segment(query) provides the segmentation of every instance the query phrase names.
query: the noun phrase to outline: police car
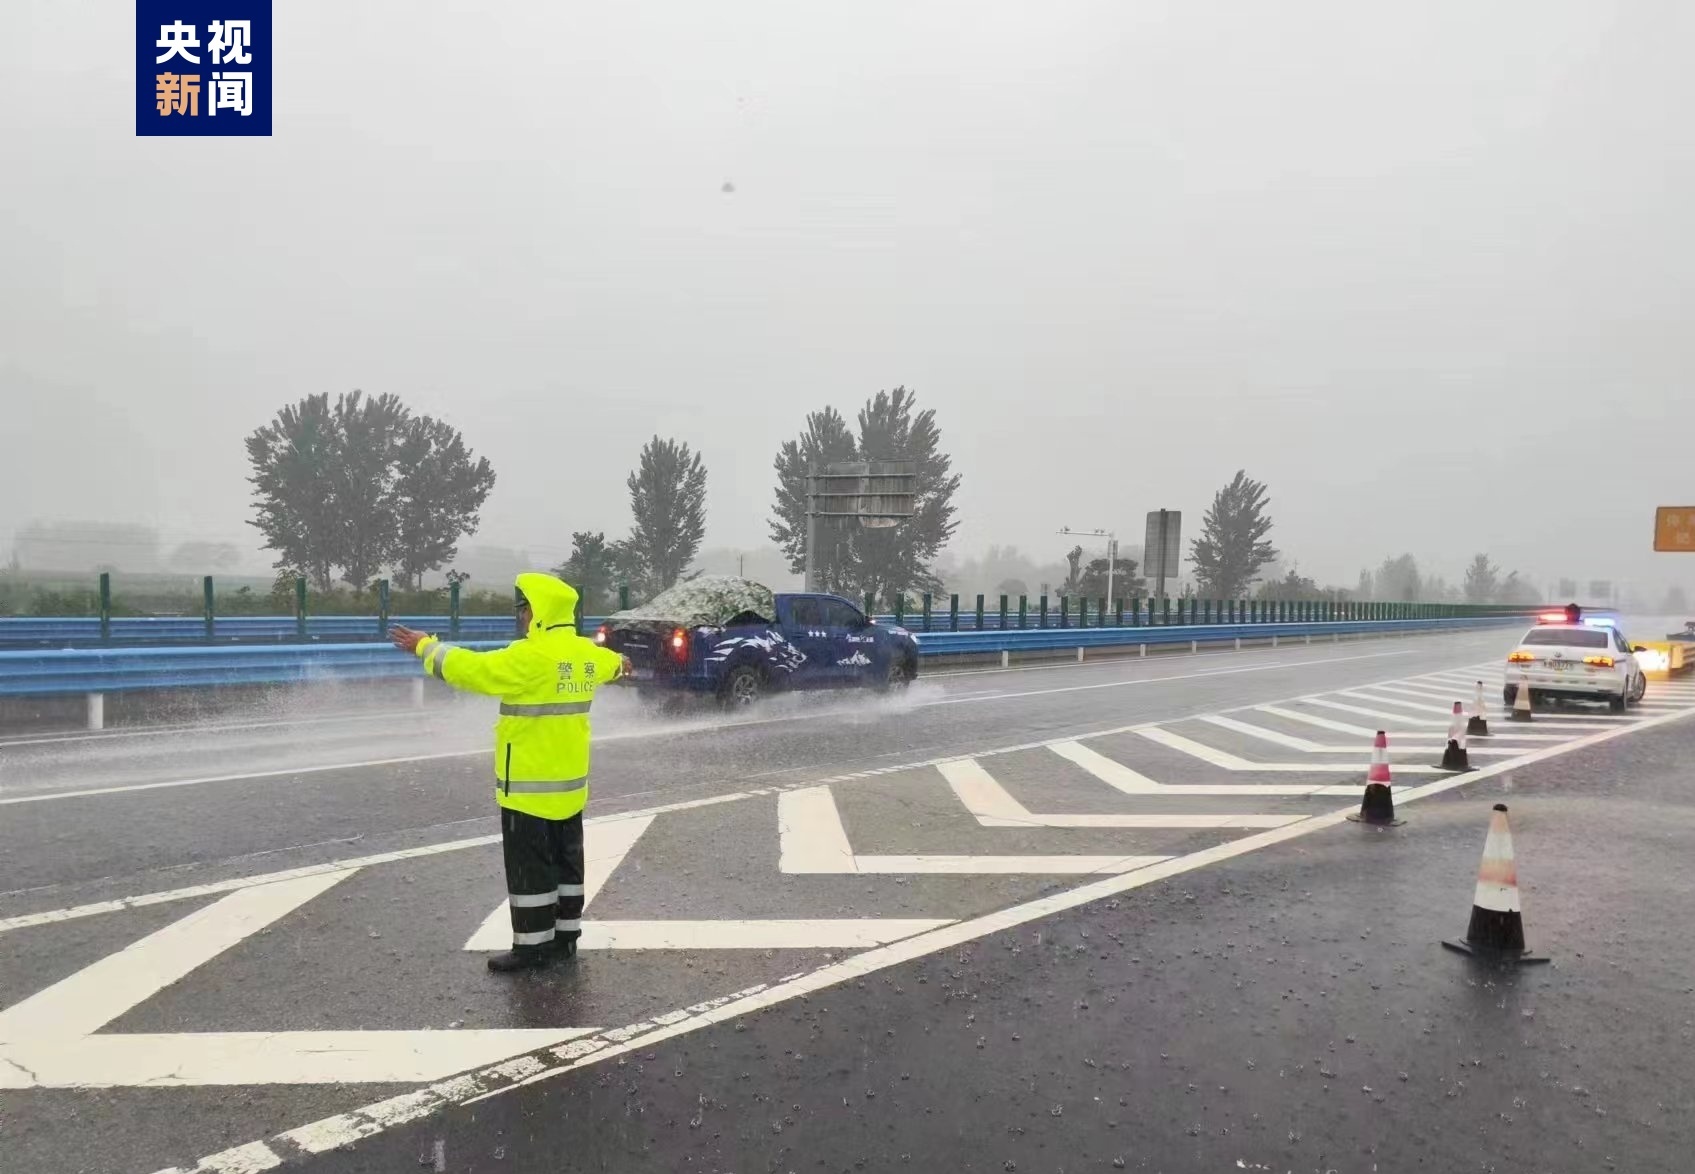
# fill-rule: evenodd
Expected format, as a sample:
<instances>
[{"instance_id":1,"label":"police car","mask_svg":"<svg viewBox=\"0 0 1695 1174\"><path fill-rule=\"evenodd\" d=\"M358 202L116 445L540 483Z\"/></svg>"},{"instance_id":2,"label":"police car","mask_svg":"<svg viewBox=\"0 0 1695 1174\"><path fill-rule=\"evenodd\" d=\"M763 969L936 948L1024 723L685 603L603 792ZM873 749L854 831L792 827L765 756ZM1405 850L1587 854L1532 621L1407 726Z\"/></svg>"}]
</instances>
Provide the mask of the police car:
<instances>
[{"instance_id":1,"label":"police car","mask_svg":"<svg viewBox=\"0 0 1695 1174\"><path fill-rule=\"evenodd\" d=\"M1551 700L1606 702L1615 713L1641 700L1646 690L1646 677L1633 654L1644 649L1629 643L1617 626L1616 617L1608 615L1586 616L1574 605L1563 610L1544 613L1507 656L1503 700L1511 708L1521 685L1528 684L1532 705Z\"/></svg>"}]
</instances>

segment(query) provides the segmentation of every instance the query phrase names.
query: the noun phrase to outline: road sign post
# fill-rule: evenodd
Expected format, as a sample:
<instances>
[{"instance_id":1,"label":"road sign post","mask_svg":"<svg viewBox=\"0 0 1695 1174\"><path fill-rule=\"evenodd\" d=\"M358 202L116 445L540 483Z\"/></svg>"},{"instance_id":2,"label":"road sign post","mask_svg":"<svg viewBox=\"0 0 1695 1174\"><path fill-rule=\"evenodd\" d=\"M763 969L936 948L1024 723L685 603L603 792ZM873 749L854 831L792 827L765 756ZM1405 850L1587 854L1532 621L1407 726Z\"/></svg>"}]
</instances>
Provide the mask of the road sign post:
<instances>
[{"instance_id":1,"label":"road sign post","mask_svg":"<svg viewBox=\"0 0 1695 1174\"><path fill-rule=\"evenodd\" d=\"M1166 600L1165 579L1175 577L1181 561L1181 512L1161 509L1147 513L1144 549L1144 560L1155 583L1154 600Z\"/></svg>"}]
</instances>

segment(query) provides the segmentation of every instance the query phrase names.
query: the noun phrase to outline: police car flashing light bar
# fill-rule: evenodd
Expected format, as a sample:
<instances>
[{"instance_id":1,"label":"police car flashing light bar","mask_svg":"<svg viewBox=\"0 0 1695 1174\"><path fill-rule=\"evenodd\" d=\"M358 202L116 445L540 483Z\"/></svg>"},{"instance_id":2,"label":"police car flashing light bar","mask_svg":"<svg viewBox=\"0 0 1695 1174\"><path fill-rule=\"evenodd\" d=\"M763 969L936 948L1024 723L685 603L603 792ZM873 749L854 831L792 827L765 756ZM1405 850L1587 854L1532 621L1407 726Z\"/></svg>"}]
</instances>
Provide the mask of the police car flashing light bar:
<instances>
[{"instance_id":1,"label":"police car flashing light bar","mask_svg":"<svg viewBox=\"0 0 1695 1174\"><path fill-rule=\"evenodd\" d=\"M1601 615L1585 616L1581 607L1574 604L1560 610L1543 612L1538 614L1537 620L1539 624L1573 624L1580 623L1586 626L1617 628L1618 621L1616 615Z\"/></svg>"}]
</instances>

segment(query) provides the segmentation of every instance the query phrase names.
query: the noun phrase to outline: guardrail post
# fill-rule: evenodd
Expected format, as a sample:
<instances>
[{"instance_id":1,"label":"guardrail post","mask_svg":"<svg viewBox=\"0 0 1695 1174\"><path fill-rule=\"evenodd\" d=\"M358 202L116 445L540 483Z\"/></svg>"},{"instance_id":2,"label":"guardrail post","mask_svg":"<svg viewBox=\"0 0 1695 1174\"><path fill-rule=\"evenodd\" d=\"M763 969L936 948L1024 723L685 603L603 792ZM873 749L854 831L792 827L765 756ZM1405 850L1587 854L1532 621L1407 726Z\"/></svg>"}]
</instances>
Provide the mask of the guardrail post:
<instances>
[{"instance_id":1,"label":"guardrail post","mask_svg":"<svg viewBox=\"0 0 1695 1174\"><path fill-rule=\"evenodd\" d=\"M927 632L931 630L932 610L932 598L931 593L925 591L922 595L922 630Z\"/></svg>"},{"instance_id":2,"label":"guardrail post","mask_svg":"<svg viewBox=\"0 0 1695 1174\"><path fill-rule=\"evenodd\" d=\"M449 583L449 634L451 639L457 639L460 633L461 621L461 582L456 579Z\"/></svg>"},{"instance_id":3,"label":"guardrail post","mask_svg":"<svg viewBox=\"0 0 1695 1174\"><path fill-rule=\"evenodd\" d=\"M999 596L999 621L998 626L1000 630L1006 630L1007 626L1008 612L1008 597L1005 593Z\"/></svg>"},{"instance_id":4,"label":"guardrail post","mask_svg":"<svg viewBox=\"0 0 1695 1174\"><path fill-rule=\"evenodd\" d=\"M377 632L379 637L387 632L390 607L390 581L385 578L379 580L377 585L378 605L378 619Z\"/></svg>"},{"instance_id":5,"label":"guardrail post","mask_svg":"<svg viewBox=\"0 0 1695 1174\"><path fill-rule=\"evenodd\" d=\"M1028 601L1026 595L1020 593L1018 608L1018 626L1020 630L1024 630L1027 626L1028 610Z\"/></svg>"},{"instance_id":6,"label":"guardrail post","mask_svg":"<svg viewBox=\"0 0 1695 1174\"><path fill-rule=\"evenodd\" d=\"M1171 600L1168 596L1163 599L1162 619L1161 621L1163 625L1170 625L1172 621L1172 613Z\"/></svg>"},{"instance_id":7,"label":"guardrail post","mask_svg":"<svg viewBox=\"0 0 1695 1174\"><path fill-rule=\"evenodd\" d=\"M869 619L875 616L875 593L869 591L864 594L864 609L866 617Z\"/></svg>"},{"instance_id":8,"label":"guardrail post","mask_svg":"<svg viewBox=\"0 0 1695 1174\"><path fill-rule=\"evenodd\" d=\"M895 622L897 626L904 626L905 616L905 606L906 598L904 588L896 596L894 611Z\"/></svg>"},{"instance_id":9,"label":"guardrail post","mask_svg":"<svg viewBox=\"0 0 1695 1174\"><path fill-rule=\"evenodd\" d=\"M980 631L984 629L984 619L985 611L984 600L985 598L983 594L976 594L975 621L975 628Z\"/></svg>"},{"instance_id":10,"label":"guardrail post","mask_svg":"<svg viewBox=\"0 0 1695 1174\"><path fill-rule=\"evenodd\" d=\"M1086 596L1079 597L1078 626L1081 628L1087 628L1088 624L1088 600Z\"/></svg>"},{"instance_id":11,"label":"guardrail post","mask_svg":"<svg viewBox=\"0 0 1695 1174\"><path fill-rule=\"evenodd\" d=\"M1097 600L1097 627L1105 627L1107 624L1107 609L1105 597L1099 597Z\"/></svg>"},{"instance_id":12,"label":"guardrail post","mask_svg":"<svg viewBox=\"0 0 1695 1174\"><path fill-rule=\"evenodd\" d=\"M1039 628L1046 629L1048 625L1048 613L1049 611L1047 594L1044 594L1039 597Z\"/></svg>"},{"instance_id":13,"label":"guardrail post","mask_svg":"<svg viewBox=\"0 0 1695 1174\"><path fill-rule=\"evenodd\" d=\"M630 606L630 587L628 583L619 585L619 610L628 610Z\"/></svg>"},{"instance_id":14,"label":"guardrail post","mask_svg":"<svg viewBox=\"0 0 1695 1174\"><path fill-rule=\"evenodd\" d=\"M956 632L959 630L958 617L958 593L950 593L949 629Z\"/></svg>"},{"instance_id":15,"label":"guardrail post","mask_svg":"<svg viewBox=\"0 0 1695 1174\"><path fill-rule=\"evenodd\" d=\"M1059 628L1064 629L1069 627L1069 597L1065 595L1061 595L1058 600L1059 608Z\"/></svg>"},{"instance_id":16,"label":"guardrail post","mask_svg":"<svg viewBox=\"0 0 1695 1174\"><path fill-rule=\"evenodd\" d=\"M86 730L97 731L104 729L104 694L96 692L86 694Z\"/></svg>"},{"instance_id":17,"label":"guardrail post","mask_svg":"<svg viewBox=\"0 0 1695 1174\"><path fill-rule=\"evenodd\" d=\"M303 642L307 636L307 582L304 576L296 577L295 584L296 624L297 636Z\"/></svg>"},{"instance_id":18,"label":"guardrail post","mask_svg":"<svg viewBox=\"0 0 1695 1174\"><path fill-rule=\"evenodd\" d=\"M208 575L203 577L203 611L204 633L206 639L210 640L214 637L215 629L215 605L214 580L212 576Z\"/></svg>"},{"instance_id":19,"label":"guardrail post","mask_svg":"<svg viewBox=\"0 0 1695 1174\"><path fill-rule=\"evenodd\" d=\"M1124 627L1124 614L1125 608L1123 596L1116 601L1115 626L1120 628Z\"/></svg>"},{"instance_id":20,"label":"guardrail post","mask_svg":"<svg viewBox=\"0 0 1695 1174\"><path fill-rule=\"evenodd\" d=\"M99 635L103 643L109 641L111 632L111 577L109 572L100 572L98 582L98 595Z\"/></svg>"}]
</instances>

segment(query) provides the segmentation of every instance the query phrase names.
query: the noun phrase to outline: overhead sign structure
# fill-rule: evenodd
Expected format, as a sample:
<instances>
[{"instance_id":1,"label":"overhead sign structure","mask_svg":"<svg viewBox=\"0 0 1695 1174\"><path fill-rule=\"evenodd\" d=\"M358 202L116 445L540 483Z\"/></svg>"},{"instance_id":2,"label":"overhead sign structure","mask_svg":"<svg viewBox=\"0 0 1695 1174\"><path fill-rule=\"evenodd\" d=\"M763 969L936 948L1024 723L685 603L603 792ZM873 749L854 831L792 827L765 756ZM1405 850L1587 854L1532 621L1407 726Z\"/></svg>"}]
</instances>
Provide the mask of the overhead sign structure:
<instances>
[{"instance_id":1,"label":"overhead sign structure","mask_svg":"<svg viewBox=\"0 0 1695 1174\"><path fill-rule=\"evenodd\" d=\"M1654 550L1662 552L1695 552L1695 506L1663 506L1656 509Z\"/></svg>"},{"instance_id":2,"label":"overhead sign structure","mask_svg":"<svg viewBox=\"0 0 1695 1174\"><path fill-rule=\"evenodd\" d=\"M1148 511L1144 549L1144 561L1146 573L1156 583L1154 599L1162 601L1165 597L1165 579L1176 576L1181 562L1181 511L1165 510Z\"/></svg>"},{"instance_id":3,"label":"overhead sign structure","mask_svg":"<svg viewBox=\"0 0 1695 1174\"><path fill-rule=\"evenodd\" d=\"M816 563L818 520L822 518L853 520L868 528L887 528L912 517L915 511L916 485L916 465L914 461L879 461L838 462L809 474L805 560L805 586L808 591L818 591Z\"/></svg>"}]
</instances>

